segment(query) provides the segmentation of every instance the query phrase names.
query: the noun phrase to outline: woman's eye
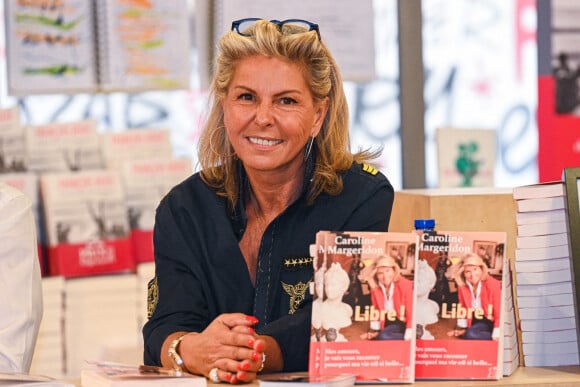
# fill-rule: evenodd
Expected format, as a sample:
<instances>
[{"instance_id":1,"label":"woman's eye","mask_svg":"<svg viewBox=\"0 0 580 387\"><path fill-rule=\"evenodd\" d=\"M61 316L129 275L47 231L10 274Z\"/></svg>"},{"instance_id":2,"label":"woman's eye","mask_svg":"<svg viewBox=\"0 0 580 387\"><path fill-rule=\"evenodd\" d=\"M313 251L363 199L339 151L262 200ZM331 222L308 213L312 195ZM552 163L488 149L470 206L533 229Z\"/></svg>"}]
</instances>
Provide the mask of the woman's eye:
<instances>
[{"instance_id":1,"label":"woman's eye","mask_svg":"<svg viewBox=\"0 0 580 387\"><path fill-rule=\"evenodd\" d=\"M284 97L280 100L282 104L295 104L296 102L296 100L292 98L288 97Z\"/></svg>"},{"instance_id":2,"label":"woman's eye","mask_svg":"<svg viewBox=\"0 0 580 387\"><path fill-rule=\"evenodd\" d=\"M244 94L240 94L238 97L239 100L244 100L249 101L253 100L253 98L252 94L248 93L242 93Z\"/></svg>"}]
</instances>

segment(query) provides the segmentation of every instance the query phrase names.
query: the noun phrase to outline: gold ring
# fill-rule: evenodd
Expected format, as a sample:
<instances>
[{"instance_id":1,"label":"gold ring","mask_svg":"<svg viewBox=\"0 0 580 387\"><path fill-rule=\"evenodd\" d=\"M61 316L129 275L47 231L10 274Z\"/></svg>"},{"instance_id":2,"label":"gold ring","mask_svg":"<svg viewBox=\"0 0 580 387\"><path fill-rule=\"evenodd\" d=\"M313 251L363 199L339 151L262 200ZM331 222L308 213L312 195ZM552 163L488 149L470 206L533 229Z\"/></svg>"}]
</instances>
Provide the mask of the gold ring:
<instances>
[{"instance_id":1,"label":"gold ring","mask_svg":"<svg viewBox=\"0 0 580 387\"><path fill-rule=\"evenodd\" d=\"M263 351L261 358L262 356L262 361L260 367L258 368L257 373L261 372L264 368L265 366L266 356L266 355Z\"/></svg>"}]
</instances>

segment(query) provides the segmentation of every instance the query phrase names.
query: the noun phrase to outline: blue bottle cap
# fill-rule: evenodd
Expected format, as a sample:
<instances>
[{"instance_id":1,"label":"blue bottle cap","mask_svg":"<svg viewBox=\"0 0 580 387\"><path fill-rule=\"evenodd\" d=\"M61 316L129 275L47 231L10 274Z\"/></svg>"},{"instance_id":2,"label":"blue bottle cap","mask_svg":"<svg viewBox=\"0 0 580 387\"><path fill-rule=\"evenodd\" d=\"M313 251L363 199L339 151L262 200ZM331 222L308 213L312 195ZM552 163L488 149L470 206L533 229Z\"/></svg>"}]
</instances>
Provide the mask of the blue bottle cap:
<instances>
[{"instance_id":1,"label":"blue bottle cap","mask_svg":"<svg viewBox=\"0 0 580 387\"><path fill-rule=\"evenodd\" d=\"M415 229L417 230L434 229L435 227L435 220L433 219L416 219L414 222Z\"/></svg>"}]
</instances>

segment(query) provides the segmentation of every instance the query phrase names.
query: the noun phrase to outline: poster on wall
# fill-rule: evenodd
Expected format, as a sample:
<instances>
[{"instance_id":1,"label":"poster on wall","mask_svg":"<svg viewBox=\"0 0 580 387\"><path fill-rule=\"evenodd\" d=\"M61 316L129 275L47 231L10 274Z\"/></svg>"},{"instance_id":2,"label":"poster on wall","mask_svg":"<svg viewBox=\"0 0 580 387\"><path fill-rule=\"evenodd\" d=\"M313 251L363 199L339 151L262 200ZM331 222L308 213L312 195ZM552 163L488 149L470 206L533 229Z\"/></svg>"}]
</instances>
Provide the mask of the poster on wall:
<instances>
[{"instance_id":1,"label":"poster on wall","mask_svg":"<svg viewBox=\"0 0 580 387\"><path fill-rule=\"evenodd\" d=\"M23 95L39 93L61 92L65 93L80 92L94 89L97 83L96 72L96 49L94 36L93 13L92 3L88 1L75 1L67 0L48 2L26 2L15 0L6 0L5 5L5 20L7 51L8 90L11 95Z\"/></svg>"},{"instance_id":2,"label":"poster on wall","mask_svg":"<svg viewBox=\"0 0 580 387\"><path fill-rule=\"evenodd\" d=\"M579 90L580 72L580 2L568 0L537 1L538 23L538 135L539 139L538 160L539 178L540 182L561 180L563 168L580 165L580 94Z\"/></svg>"},{"instance_id":3,"label":"poster on wall","mask_svg":"<svg viewBox=\"0 0 580 387\"><path fill-rule=\"evenodd\" d=\"M96 92L134 92L154 90L188 89L191 71L190 60L189 23L186 0L131 2L120 0L90 0L28 1L6 0L5 17L7 48L8 90L10 95L20 96L34 94Z\"/></svg>"},{"instance_id":4,"label":"poster on wall","mask_svg":"<svg viewBox=\"0 0 580 387\"><path fill-rule=\"evenodd\" d=\"M375 78L374 23L373 1L367 0L354 2L350 0L296 0L289 2L273 2L269 0L250 1L242 0L217 0L214 5L214 43L231 28L232 21L244 18L255 17L271 20L302 19L315 23L319 25L321 39L326 43L336 59L345 80L362 82L371 80Z\"/></svg>"}]
</instances>

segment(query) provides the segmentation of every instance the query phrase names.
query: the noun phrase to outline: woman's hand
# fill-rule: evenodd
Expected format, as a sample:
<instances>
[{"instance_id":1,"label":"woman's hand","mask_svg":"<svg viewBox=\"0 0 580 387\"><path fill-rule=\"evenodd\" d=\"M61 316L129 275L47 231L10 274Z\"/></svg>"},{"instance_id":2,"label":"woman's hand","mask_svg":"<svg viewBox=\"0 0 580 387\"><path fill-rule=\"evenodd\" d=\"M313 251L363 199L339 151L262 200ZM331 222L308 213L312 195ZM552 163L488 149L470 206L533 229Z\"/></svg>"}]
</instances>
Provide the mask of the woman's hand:
<instances>
[{"instance_id":1,"label":"woman's hand","mask_svg":"<svg viewBox=\"0 0 580 387\"><path fill-rule=\"evenodd\" d=\"M265 348L265 341L258 338L252 326L258 322L255 317L239 313L232 313L219 315L204 331L198 334L187 334L180 343L179 352L188 371L195 374L210 376L210 372L213 368L217 369L212 376L222 381L234 384L238 382L248 382L254 380L262 365L262 358Z\"/></svg>"},{"instance_id":2,"label":"woman's hand","mask_svg":"<svg viewBox=\"0 0 580 387\"><path fill-rule=\"evenodd\" d=\"M456 328L452 330L448 332L447 331L447 335L451 337L459 337L464 335L466 330L467 329L461 328Z\"/></svg>"}]
</instances>

